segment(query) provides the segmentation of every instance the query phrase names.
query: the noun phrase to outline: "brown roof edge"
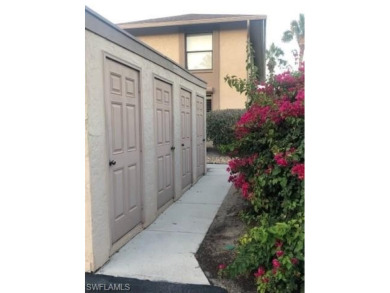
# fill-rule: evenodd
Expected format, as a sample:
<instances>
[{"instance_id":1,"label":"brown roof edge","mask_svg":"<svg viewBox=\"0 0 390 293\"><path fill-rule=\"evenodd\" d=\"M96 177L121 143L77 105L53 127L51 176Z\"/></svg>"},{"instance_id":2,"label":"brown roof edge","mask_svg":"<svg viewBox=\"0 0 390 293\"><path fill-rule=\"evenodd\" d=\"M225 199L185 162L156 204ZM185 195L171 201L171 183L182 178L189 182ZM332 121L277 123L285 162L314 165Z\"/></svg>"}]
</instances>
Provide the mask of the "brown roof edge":
<instances>
[{"instance_id":1,"label":"brown roof edge","mask_svg":"<svg viewBox=\"0 0 390 293\"><path fill-rule=\"evenodd\" d=\"M85 5L85 29L90 31L142 57L160 66L205 89L207 88L207 83L187 70L177 63L166 56L163 55L146 44L103 17Z\"/></svg>"},{"instance_id":2,"label":"brown roof edge","mask_svg":"<svg viewBox=\"0 0 390 293\"><path fill-rule=\"evenodd\" d=\"M152 22L147 22L149 20L124 23L116 24L123 29L138 28L158 27L169 26L175 26L197 24L222 23L243 21L250 20L260 20L268 18L266 15L236 15L234 16L226 16L206 18L195 19L183 20L175 20L159 21L156 19Z\"/></svg>"}]
</instances>

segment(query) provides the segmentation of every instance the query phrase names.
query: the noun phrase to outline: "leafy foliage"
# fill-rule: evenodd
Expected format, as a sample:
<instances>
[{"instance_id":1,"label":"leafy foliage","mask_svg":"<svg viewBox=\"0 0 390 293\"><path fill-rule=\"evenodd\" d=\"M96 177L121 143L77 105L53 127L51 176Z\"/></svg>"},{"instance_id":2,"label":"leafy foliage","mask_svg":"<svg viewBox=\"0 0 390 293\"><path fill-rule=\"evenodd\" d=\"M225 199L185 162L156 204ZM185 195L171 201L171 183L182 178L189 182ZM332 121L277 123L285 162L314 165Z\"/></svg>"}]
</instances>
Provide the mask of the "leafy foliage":
<instances>
[{"instance_id":1,"label":"leafy foliage","mask_svg":"<svg viewBox=\"0 0 390 293\"><path fill-rule=\"evenodd\" d=\"M213 141L214 146L216 146L219 150L223 152L224 146L227 145L232 144L235 139L234 126L243 114L245 110L241 109L229 109L225 110L218 110L212 111L207 113L206 117L207 133L207 138Z\"/></svg>"},{"instance_id":2,"label":"leafy foliage","mask_svg":"<svg viewBox=\"0 0 390 293\"><path fill-rule=\"evenodd\" d=\"M233 263L225 269L225 274L231 277L239 275L248 275L248 272L253 272L257 286L258 292L298 292L303 289L304 254L303 256L304 242L304 225L302 217L285 222L280 222L271 226L265 225L257 226L241 237L239 246L236 252L236 257Z\"/></svg>"},{"instance_id":3,"label":"leafy foliage","mask_svg":"<svg viewBox=\"0 0 390 293\"><path fill-rule=\"evenodd\" d=\"M273 43L272 43L269 48L266 52L266 62L270 77L271 76L273 76L275 71L275 67L277 66L281 68L287 65L287 61L281 58L282 57L284 56L284 51Z\"/></svg>"},{"instance_id":4,"label":"leafy foliage","mask_svg":"<svg viewBox=\"0 0 390 293\"><path fill-rule=\"evenodd\" d=\"M242 196L250 202L251 207L250 215L246 214L246 219L251 219L254 223L249 231L241 239L236 251L236 258L232 263L222 270L222 274L230 277L253 274L257 285L258 292L296 292L303 291L304 273L304 64L295 72L287 72L271 77L267 82L256 86L256 91L252 90L253 86L243 89L250 94L251 104L235 126L235 140L231 146L231 154L232 160L229 161L230 180L241 192Z\"/></svg>"},{"instance_id":5,"label":"leafy foliage","mask_svg":"<svg viewBox=\"0 0 390 293\"><path fill-rule=\"evenodd\" d=\"M294 20L290 23L290 29L284 32L282 37L282 41L285 42L289 42L293 40L295 38L298 43L300 49L299 56L299 63L302 63L304 54L305 44L305 19L304 14L299 14L299 19L298 21Z\"/></svg>"}]
</instances>

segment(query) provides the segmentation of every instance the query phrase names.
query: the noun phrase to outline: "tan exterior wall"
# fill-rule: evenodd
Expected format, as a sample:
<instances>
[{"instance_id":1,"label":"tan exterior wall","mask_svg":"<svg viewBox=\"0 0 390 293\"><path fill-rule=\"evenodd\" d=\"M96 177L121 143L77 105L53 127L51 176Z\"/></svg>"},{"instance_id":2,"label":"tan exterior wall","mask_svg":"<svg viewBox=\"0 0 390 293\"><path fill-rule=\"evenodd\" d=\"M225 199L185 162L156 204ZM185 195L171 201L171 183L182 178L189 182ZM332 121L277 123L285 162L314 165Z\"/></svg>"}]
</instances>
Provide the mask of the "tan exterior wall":
<instances>
[{"instance_id":1,"label":"tan exterior wall","mask_svg":"<svg viewBox=\"0 0 390 293\"><path fill-rule=\"evenodd\" d=\"M173 129L174 145L177 150L181 148L180 109L180 90L183 86L192 93L192 109L196 109L196 95L206 96L205 88L200 87L176 74L142 57L91 32L86 29L85 33L86 111L86 156L85 160L86 168L85 209L86 213L85 224L86 241L85 246L85 271L95 271L103 265L108 260L110 256L131 238L130 232L115 244L111 244L109 176L107 131L105 117L104 62L106 54L117 60L137 69L140 73L140 78L142 130L142 157L143 165L141 178L143 187L142 196L143 207L142 216L142 228L146 227L154 221L161 210L157 211L157 173L156 148L154 122L154 80L156 76L172 83L173 95ZM174 201L181 197L181 155L180 150L174 153ZM193 183L196 182L196 168L197 152L193 151ZM196 125L196 111L193 110L192 125ZM192 139L192 149L196 150L196 139ZM196 138L196 127L192 128L192 136Z\"/></svg>"},{"instance_id":2,"label":"tan exterior wall","mask_svg":"<svg viewBox=\"0 0 390 293\"><path fill-rule=\"evenodd\" d=\"M164 55L168 57L177 63L180 63L180 57L179 34L162 34L164 35L160 35L156 36L155 35L147 36L139 36L138 39L139 39L147 44Z\"/></svg>"},{"instance_id":3,"label":"tan exterior wall","mask_svg":"<svg viewBox=\"0 0 390 293\"><path fill-rule=\"evenodd\" d=\"M230 30L228 31L220 30L220 82L220 109L225 109L244 108L245 106L246 98L244 94L240 94L228 86L224 79L227 74L236 76L242 78L247 78L246 67L246 55L247 30Z\"/></svg>"},{"instance_id":4,"label":"tan exterior wall","mask_svg":"<svg viewBox=\"0 0 390 293\"><path fill-rule=\"evenodd\" d=\"M213 71L203 71L193 72L193 74L208 82L208 86L214 87L213 102L213 109L245 108L246 97L228 86L224 79L227 74L237 76L243 78L247 78L246 67L246 55L247 33L247 29L239 29L235 30L228 30L214 31L213 36L215 41L213 45L214 54ZM139 36L138 38L153 48L170 58L184 67L185 65L185 57L184 34L165 34L159 35Z\"/></svg>"}]
</instances>

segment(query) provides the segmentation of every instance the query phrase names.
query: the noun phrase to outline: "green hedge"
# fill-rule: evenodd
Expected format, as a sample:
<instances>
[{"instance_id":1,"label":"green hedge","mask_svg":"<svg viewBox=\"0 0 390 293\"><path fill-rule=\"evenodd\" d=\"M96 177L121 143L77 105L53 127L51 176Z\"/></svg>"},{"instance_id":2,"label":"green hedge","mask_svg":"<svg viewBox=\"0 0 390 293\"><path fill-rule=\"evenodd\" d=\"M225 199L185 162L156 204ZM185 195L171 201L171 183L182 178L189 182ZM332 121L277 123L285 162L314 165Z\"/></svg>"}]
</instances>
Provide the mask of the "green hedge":
<instances>
[{"instance_id":1,"label":"green hedge","mask_svg":"<svg viewBox=\"0 0 390 293\"><path fill-rule=\"evenodd\" d=\"M234 132L234 127L237 122L245 111L245 109L228 109L224 110L218 110L212 111L207 113L207 139L213 141L214 146L221 150L221 146L230 144L234 141L235 137Z\"/></svg>"}]
</instances>

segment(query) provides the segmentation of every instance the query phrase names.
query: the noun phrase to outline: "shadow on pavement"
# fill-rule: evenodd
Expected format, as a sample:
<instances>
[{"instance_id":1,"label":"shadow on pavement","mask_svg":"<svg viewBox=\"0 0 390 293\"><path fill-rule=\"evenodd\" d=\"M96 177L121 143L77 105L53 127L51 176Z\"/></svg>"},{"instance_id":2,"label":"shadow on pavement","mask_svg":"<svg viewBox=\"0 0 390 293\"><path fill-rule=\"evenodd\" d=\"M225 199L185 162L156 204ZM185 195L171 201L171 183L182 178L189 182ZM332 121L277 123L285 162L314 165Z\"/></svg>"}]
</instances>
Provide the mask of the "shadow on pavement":
<instances>
[{"instance_id":1,"label":"shadow on pavement","mask_svg":"<svg viewBox=\"0 0 390 293\"><path fill-rule=\"evenodd\" d=\"M123 293L127 292L136 293L198 293L228 293L225 289L219 287L208 285L182 284L164 282L156 281L142 280L130 278L116 277L111 276L86 273L85 276L85 292L92 293L110 292L117 293Z\"/></svg>"}]
</instances>

